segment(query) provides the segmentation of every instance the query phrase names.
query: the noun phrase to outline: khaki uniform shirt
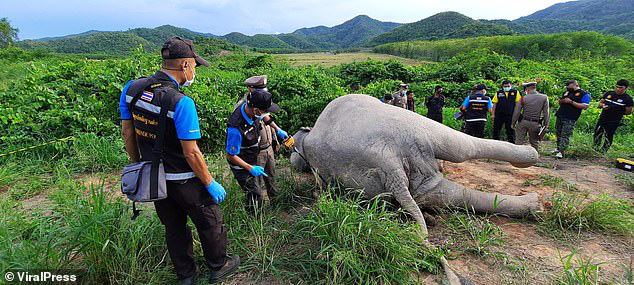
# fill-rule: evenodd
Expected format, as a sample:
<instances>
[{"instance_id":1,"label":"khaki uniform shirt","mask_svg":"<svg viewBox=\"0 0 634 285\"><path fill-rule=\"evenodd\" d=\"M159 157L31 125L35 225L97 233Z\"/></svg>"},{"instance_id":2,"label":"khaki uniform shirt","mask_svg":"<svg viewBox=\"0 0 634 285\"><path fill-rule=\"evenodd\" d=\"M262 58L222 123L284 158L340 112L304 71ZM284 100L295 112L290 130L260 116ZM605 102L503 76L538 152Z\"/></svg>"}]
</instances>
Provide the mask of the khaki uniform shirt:
<instances>
[{"instance_id":1,"label":"khaki uniform shirt","mask_svg":"<svg viewBox=\"0 0 634 285\"><path fill-rule=\"evenodd\" d=\"M512 123L515 124L519 118L519 115L522 114L524 119L525 118L532 121L538 121L543 115L544 119L543 126L548 126L550 117L549 108L549 101L547 95L543 94L533 91L522 98L516 105L513 115Z\"/></svg>"},{"instance_id":2,"label":"khaki uniform shirt","mask_svg":"<svg viewBox=\"0 0 634 285\"><path fill-rule=\"evenodd\" d=\"M395 92L393 95L392 105L406 109L407 109L407 95L403 94L402 95L400 91L399 92Z\"/></svg>"}]
</instances>

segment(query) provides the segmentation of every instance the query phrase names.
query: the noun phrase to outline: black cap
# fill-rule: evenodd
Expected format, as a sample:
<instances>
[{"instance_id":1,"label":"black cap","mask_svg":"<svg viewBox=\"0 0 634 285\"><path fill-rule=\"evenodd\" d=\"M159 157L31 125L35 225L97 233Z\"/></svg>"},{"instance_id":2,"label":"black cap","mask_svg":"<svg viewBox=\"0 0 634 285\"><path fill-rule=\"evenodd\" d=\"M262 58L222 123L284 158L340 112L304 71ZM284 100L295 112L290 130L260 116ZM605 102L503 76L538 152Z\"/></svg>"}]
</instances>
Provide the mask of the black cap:
<instances>
[{"instance_id":1,"label":"black cap","mask_svg":"<svg viewBox=\"0 0 634 285\"><path fill-rule=\"evenodd\" d=\"M579 83L575 80L569 80L565 82L565 86L568 86L573 84L576 85Z\"/></svg>"},{"instance_id":2,"label":"black cap","mask_svg":"<svg viewBox=\"0 0 634 285\"><path fill-rule=\"evenodd\" d=\"M203 58L196 54L193 42L189 40L176 36L169 39L165 42L161 51L162 59L195 58L198 67L201 65L207 67L211 65Z\"/></svg>"},{"instance_id":3,"label":"black cap","mask_svg":"<svg viewBox=\"0 0 634 285\"><path fill-rule=\"evenodd\" d=\"M435 91L439 89L442 89L443 87L439 85L438 84L435 88Z\"/></svg>"},{"instance_id":4,"label":"black cap","mask_svg":"<svg viewBox=\"0 0 634 285\"><path fill-rule=\"evenodd\" d=\"M616 85L619 86L629 87L629 81L625 79L621 79L619 80L618 80Z\"/></svg>"},{"instance_id":5,"label":"black cap","mask_svg":"<svg viewBox=\"0 0 634 285\"><path fill-rule=\"evenodd\" d=\"M279 106L272 102L272 94L267 91L263 89L257 89L247 95L247 103L250 107L257 108L264 112L279 113Z\"/></svg>"},{"instance_id":6,"label":"black cap","mask_svg":"<svg viewBox=\"0 0 634 285\"><path fill-rule=\"evenodd\" d=\"M473 88L473 90L485 90L490 89L484 84L477 84L479 85L475 85Z\"/></svg>"},{"instance_id":7,"label":"black cap","mask_svg":"<svg viewBox=\"0 0 634 285\"><path fill-rule=\"evenodd\" d=\"M511 84L513 83L509 80L503 80L502 85Z\"/></svg>"}]
</instances>

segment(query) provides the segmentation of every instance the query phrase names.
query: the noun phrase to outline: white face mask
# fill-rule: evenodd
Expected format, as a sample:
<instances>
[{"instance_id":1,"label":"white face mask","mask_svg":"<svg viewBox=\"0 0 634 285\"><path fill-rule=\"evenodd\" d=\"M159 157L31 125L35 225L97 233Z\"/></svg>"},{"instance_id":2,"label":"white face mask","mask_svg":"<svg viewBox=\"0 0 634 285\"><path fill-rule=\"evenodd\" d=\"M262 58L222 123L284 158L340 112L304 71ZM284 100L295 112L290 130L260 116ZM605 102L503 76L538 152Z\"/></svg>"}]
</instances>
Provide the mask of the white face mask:
<instances>
[{"instance_id":1,"label":"white face mask","mask_svg":"<svg viewBox=\"0 0 634 285\"><path fill-rule=\"evenodd\" d=\"M264 113L259 116L255 115L255 117L262 121L264 118L265 117L269 115L271 113L266 112L268 113Z\"/></svg>"},{"instance_id":2,"label":"white face mask","mask_svg":"<svg viewBox=\"0 0 634 285\"><path fill-rule=\"evenodd\" d=\"M192 85L194 81L195 77L195 75L192 69L192 73L193 75L191 80L187 80L187 76L185 70L183 71L185 76L186 81L181 85L184 87L188 87Z\"/></svg>"}]
</instances>

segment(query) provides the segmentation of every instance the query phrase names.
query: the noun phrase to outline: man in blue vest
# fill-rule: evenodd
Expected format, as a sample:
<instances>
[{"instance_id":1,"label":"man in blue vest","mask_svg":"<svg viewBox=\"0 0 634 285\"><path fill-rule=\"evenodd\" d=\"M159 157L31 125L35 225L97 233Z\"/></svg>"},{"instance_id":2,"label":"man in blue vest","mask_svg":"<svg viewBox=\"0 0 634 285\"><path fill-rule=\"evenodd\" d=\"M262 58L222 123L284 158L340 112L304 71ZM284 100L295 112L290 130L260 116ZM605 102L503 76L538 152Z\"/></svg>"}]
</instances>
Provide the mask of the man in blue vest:
<instances>
[{"instance_id":1,"label":"man in blue vest","mask_svg":"<svg viewBox=\"0 0 634 285\"><path fill-rule=\"evenodd\" d=\"M287 133L275 125L272 118L267 114L272 113L277 113L279 109L278 105L272 102L272 95L265 89L252 89L247 95L245 102L230 115L227 124L226 157L234 176L241 188L245 191L247 205L247 211L252 214L258 209L262 207L263 201L263 194L258 181L256 177L263 176L268 176L262 166L258 165L258 156L260 152L259 146L260 138L260 131L263 125L271 125L283 142L289 137Z\"/></svg>"},{"instance_id":2,"label":"man in blue vest","mask_svg":"<svg viewBox=\"0 0 634 285\"><path fill-rule=\"evenodd\" d=\"M464 131L465 133L475 137L482 138L484 137L484 130L486 125L488 113L492 112L493 105L490 97L486 96L487 88L486 84L479 84L473 87L474 92L465 98L460 108L464 113L465 126Z\"/></svg>"},{"instance_id":3,"label":"man in blue vest","mask_svg":"<svg viewBox=\"0 0 634 285\"><path fill-rule=\"evenodd\" d=\"M503 89L498 91L494 96L492 100L493 106L492 118L493 122L492 138L496 140L500 140L500 133L503 126L505 127L506 134L508 142L515 143L515 132L512 127L512 119L516 103L520 102L521 94L517 90L513 88L511 81L505 79L502 84Z\"/></svg>"},{"instance_id":4,"label":"man in blue vest","mask_svg":"<svg viewBox=\"0 0 634 285\"><path fill-rule=\"evenodd\" d=\"M604 151L608 150L612 144L614 135L617 129L621 124L623 116L632 114L633 99L626 93L629 85L629 81L621 78L616 85L616 89L605 93L599 103L599 106L602 110L600 117L595 128L594 139L594 146Z\"/></svg>"},{"instance_id":5,"label":"man in blue vest","mask_svg":"<svg viewBox=\"0 0 634 285\"><path fill-rule=\"evenodd\" d=\"M194 259L192 233L187 224L187 216L191 219L198 232L206 263L211 271L209 282L214 283L234 272L240 264L239 256L226 256L227 237L218 203L222 202L226 195L224 188L211 176L203 156L197 145L197 140L201 138L198 117L194 101L178 88L190 86L194 82L196 66L209 66L209 63L197 55L192 42L178 37L173 37L166 41L161 51L162 57L162 68L152 76L128 82L122 92L119 105L122 124L122 134L128 155L134 161L151 161L154 155L153 146L158 133L159 115L162 108L168 108L164 139L163 161L167 183L167 198L154 203L159 219L165 227L165 236L169 253L176 273L182 284L195 284L198 272ZM129 106L135 97L139 97L134 106Z\"/></svg>"},{"instance_id":6,"label":"man in blue vest","mask_svg":"<svg viewBox=\"0 0 634 285\"><path fill-rule=\"evenodd\" d=\"M559 159L563 158L565 151L569 144L569 138L572 136L576 122L580 116L582 111L587 109L590 103L591 98L589 93L581 89L577 81L575 80L570 80L566 82L566 90L559 101L560 108L558 110L555 115L557 117L556 122L557 151L555 149L555 157Z\"/></svg>"}]
</instances>

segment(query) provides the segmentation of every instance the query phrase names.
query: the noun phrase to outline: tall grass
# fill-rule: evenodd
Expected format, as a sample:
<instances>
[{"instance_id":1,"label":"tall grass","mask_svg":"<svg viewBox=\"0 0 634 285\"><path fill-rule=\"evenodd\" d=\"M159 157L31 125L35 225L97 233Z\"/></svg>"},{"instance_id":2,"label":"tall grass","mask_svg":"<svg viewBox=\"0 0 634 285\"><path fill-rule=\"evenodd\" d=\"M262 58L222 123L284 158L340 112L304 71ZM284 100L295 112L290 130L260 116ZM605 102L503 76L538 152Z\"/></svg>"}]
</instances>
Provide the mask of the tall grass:
<instances>
[{"instance_id":1,"label":"tall grass","mask_svg":"<svg viewBox=\"0 0 634 285\"><path fill-rule=\"evenodd\" d=\"M588 201L588 195L555 193L551 200L552 205L551 209L545 212L539 217L541 231L548 234L557 234L563 232L598 231L612 233L623 234L629 236L634 235L634 206L631 201L617 199L605 194L600 195L596 199Z\"/></svg>"},{"instance_id":2,"label":"tall grass","mask_svg":"<svg viewBox=\"0 0 634 285\"><path fill-rule=\"evenodd\" d=\"M389 210L387 203L377 198L364 203L359 197L353 199L328 194L321 198L306 217L298 223L297 235L302 238L296 243L300 245L295 258L311 280L319 280L317 284L412 284L418 282L417 273L423 270L435 273L440 269L439 258L445 253L441 250L424 248L417 223L400 223L396 212ZM308 246L309 250L301 249Z\"/></svg>"}]
</instances>

